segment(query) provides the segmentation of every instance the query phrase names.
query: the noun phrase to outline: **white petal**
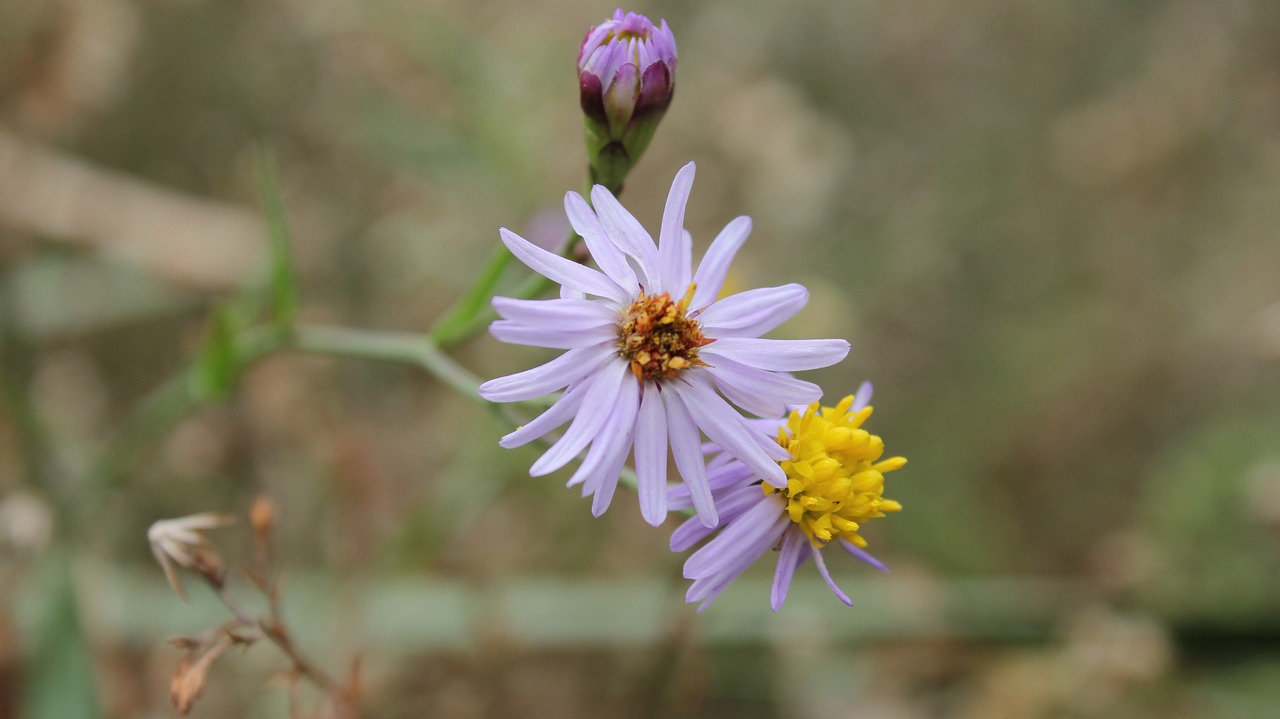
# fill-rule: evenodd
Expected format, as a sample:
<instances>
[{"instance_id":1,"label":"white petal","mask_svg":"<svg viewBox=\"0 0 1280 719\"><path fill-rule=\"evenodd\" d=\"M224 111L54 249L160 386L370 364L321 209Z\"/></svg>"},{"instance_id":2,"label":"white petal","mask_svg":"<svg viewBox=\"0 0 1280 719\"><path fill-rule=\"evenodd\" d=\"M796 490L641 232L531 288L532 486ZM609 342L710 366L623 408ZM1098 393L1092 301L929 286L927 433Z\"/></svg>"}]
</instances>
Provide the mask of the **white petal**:
<instances>
[{"instance_id":1,"label":"white petal","mask_svg":"<svg viewBox=\"0 0 1280 719\"><path fill-rule=\"evenodd\" d=\"M687 230L681 231L681 247L679 251L680 263L678 278L676 285L679 293L682 297L685 290L680 288L687 288L693 280L692 259L693 240L691 235Z\"/></svg>"},{"instance_id":2,"label":"white petal","mask_svg":"<svg viewBox=\"0 0 1280 719\"><path fill-rule=\"evenodd\" d=\"M763 441L773 441L766 437L752 437L761 434L746 425L743 418L707 384L705 379L696 376L690 378L687 385L681 389L685 404L697 425L708 437L749 467L762 478L775 486L786 486L786 476L780 466L762 448Z\"/></svg>"},{"instance_id":3,"label":"white petal","mask_svg":"<svg viewBox=\"0 0 1280 719\"><path fill-rule=\"evenodd\" d=\"M715 301L723 286L730 265L734 257L751 231L752 224L749 217L743 216L731 221L715 239L704 256L694 276L694 281L697 285L691 308L698 309L706 307Z\"/></svg>"},{"instance_id":4,"label":"white petal","mask_svg":"<svg viewBox=\"0 0 1280 719\"><path fill-rule=\"evenodd\" d=\"M777 563L774 580L771 591L771 607L774 612L779 611L785 600L796 569L803 555L801 551L807 543L806 538L803 531L794 530L784 532Z\"/></svg>"},{"instance_id":5,"label":"white petal","mask_svg":"<svg viewBox=\"0 0 1280 719\"><path fill-rule=\"evenodd\" d=\"M850 347L848 341L837 339L813 340L781 340L750 338L724 338L701 349L700 354L729 358L747 366L770 371L801 371L826 367L841 361L848 353ZM716 363L708 360L711 365Z\"/></svg>"},{"instance_id":6,"label":"white petal","mask_svg":"<svg viewBox=\"0 0 1280 719\"><path fill-rule=\"evenodd\" d=\"M618 484L620 474L632 446L640 396L641 386L624 380L614 411L601 432L601 436L593 445L583 466L570 481L570 486L577 481L585 481L577 477L587 475L583 490L584 496L593 495L592 510L593 516L599 517L608 509ZM602 447L596 446L607 440L609 445Z\"/></svg>"},{"instance_id":7,"label":"white petal","mask_svg":"<svg viewBox=\"0 0 1280 719\"><path fill-rule=\"evenodd\" d=\"M614 495L628 452L624 451L614 456L614 461L606 467L602 476L603 480L593 492L592 512L595 517L601 516L608 508Z\"/></svg>"},{"instance_id":8,"label":"white petal","mask_svg":"<svg viewBox=\"0 0 1280 719\"><path fill-rule=\"evenodd\" d=\"M673 294L681 294L684 288L680 284L684 274L682 268L688 265L691 248L685 244L684 222L687 204L696 171L695 163L690 162L677 173L670 189L664 212L660 231L658 248L659 262L659 270L665 289Z\"/></svg>"},{"instance_id":9,"label":"white petal","mask_svg":"<svg viewBox=\"0 0 1280 719\"><path fill-rule=\"evenodd\" d=\"M684 552L713 532L715 528L707 527L695 517L691 517L679 525L673 532L669 542L670 550L674 552Z\"/></svg>"},{"instance_id":10,"label":"white petal","mask_svg":"<svg viewBox=\"0 0 1280 719\"><path fill-rule=\"evenodd\" d=\"M778 503L762 502L748 510L727 526L710 542L692 555L685 563L683 573L686 578L695 579L711 576L745 560L754 561L769 547L790 521L782 507Z\"/></svg>"},{"instance_id":11,"label":"white petal","mask_svg":"<svg viewBox=\"0 0 1280 719\"><path fill-rule=\"evenodd\" d=\"M545 364L514 374L487 381L479 387L480 397L492 402L515 402L528 400L548 394L575 382L593 371L609 358L617 356L616 346L612 342L593 347L572 350Z\"/></svg>"},{"instance_id":12,"label":"white petal","mask_svg":"<svg viewBox=\"0 0 1280 719\"><path fill-rule=\"evenodd\" d=\"M616 325L611 323L588 328L556 329L526 325L506 320L497 320L490 325L490 333L498 340L512 344L557 349L572 349L590 347L616 339L617 335Z\"/></svg>"},{"instance_id":13,"label":"white petal","mask_svg":"<svg viewBox=\"0 0 1280 719\"><path fill-rule=\"evenodd\" d=\"M669 440L676 466L689 490L692 502L698 517L706 526L713 527L718 523L716 509L707 481L705 465L701 449L701 440L698 428L675 386L669 386L662 393L666 405Z\"/></svg>"},{"instance_id":14,"label":"white petal","mask_svg":"<svg viewBox=\"0 0 1280 719\"><path fill-rule=\"evenodd\" d=\"M601 302L582 299L565 299L533 300L504 297L494 297L492 303L495 310L502 319L515 321L523 324L565 328L583 328L619 322L621 318L617 311Z\"/></svg>"},{"instance_id":15,"label":"white petal","mask_svg":"<svg viewBox=\"0 0 1280 719\"><path fill-rule=\"evenodd\" d=\"M639 390L638 382L628 382L624 377L623 383L611 408L609 415L592 443L584 461L567 482L567 486L574 486L585 482L584 494L590 494L600 483L596 478L602 476L602 469L614 463L620 453L624 461L631 448L634 425L636 421Z\"/></svg>"},{"instance_id":16,"label":"white petal","mask_svg":"<svg viewBox=\"0 0 1280 719\"><path fill-rule=\"evenodd\" d=\"M499 446L509 449L521 446L540 437L564 424L575 415L590 384L589 382L578 382L567 390L553 405L536 418L501 438Z\"/></svg>"},{"instance_id":17,"label":"white petal","mask_svg":"<svg viewBox=\"0 0 1280 719\"><path fill-rule=\"evenodd\" d=\"M816 547L810 546L809 549L822 577L828 586L845 605L852 606L853 602L840 588L833 580L822 556L822 550Z\"/></svg>"},{"instance_id":18,"label":"white petal","mask_svg":"<svg viewBox=\"0 0 1280 719\"><path fill-rule=\"evenodd\" d=\"M788 523L783 516L782 521L761 534L752 537L732 548L724 547L726 551L732 550L734 555L731 561L714 573L695 580L686 595L686 602L703 601L697 611L703 611L735 580L781 539Z\"/></svg>"},{"instance_id":19,"label":"white petal","mask_svg":"<svg viewBox=\"0 0 1280 719\"><path fill-rule=\"evenodd\" d=\"M615 282L601 272L584 266L536 246L505 228L500 228L500 235L504 243L515 257L535 271L562 285L593 295L609 298L621 304L629 301L629 295Z\"/></svg>"},{"instance_id":20,"label":"white petal","mask_svg":"<svg viewBox=\"0 0 1280 719\"><path fill-rule=\"evenodd\" d=\"M575 192L568 192L565 197L565 207L567 216L573 229L582 236L592 257L604 272L630 294L635 295L638 291L638 285L635 273L627 261L625 254L608 238L595 213L584 199Z\"/></svg>"},{"instance_id":21,"label":"white petal","mask_svg":"<svg viewBox=\"0 0 1280 719\"><path fill-rule=\"evenodd\" d=\"M614 197L605 187L598 185L593 188L591 194L592 202L599 220L606 233L618 248L634 259L640 270L637 278L649 295L661 293L658 271L657 249L651 237L643 227Z\"/></svg>"},{"instance_id":22,"label":"white petal","mask_svg":"<svg viewBox=\"0 0 1280 719\"><path fill-rule=\"evenodd\" d=\"M714 495L719 502L720 493L730 491L737 485L745 484L749 485L760 480L753 470L734 458L728 452L719 456L731 460L722 466L714 468L708 462L708 482L712 489ZM722 519L724 513L721 509Z\"/></svg>"},{"instance_id":23,"label":"white petal","mask_svg":"<svg viewBox=\"0 0 1280 719\"><path fill-rule=\"evenodd\" d=\"M708 336L717 338L740 337L758 337L772 330L798 313L808 303L809 293L804 286L794 283L779 287L755 289L739 293L715 302L698 316Z\"/></svg>"},{"instance_id":24,"label":"white petal","mask_svg":"<svg viewBox=\"0 0 1280 719\"><path fill-rule=\"evenodd\" d=\"M859 411L867 406L872 398L873 390L872 382L864 381L857 391L854 401L851 406L850 411L855 412Z\"/></svg>"},{"instance_id":25,"label":"white petal","mask_svg":"<svg viewBox=\"0 0 1280 719\"><path fill-rule=\"evenodd\" d=\"M855 557L882 572L888 573L889 569L885 564L867 552L842 537L838 540L844 548Z\"/></svg>"},{"instance_id":26,"label":"white petal","mask_svg":"<svg viewBox=\"0 0 1280 719\"><path fill-rule=\"evenodd\" d=\"M660 526L667 516L667 467L668 451L666 414L661 395L653 385L646 387L641 401L635 434L634 455L637 478L637 490L642 516L646 522L653 526Z\"/></svg>"},{"instance_id":27,"label":"white petal","mask_svg":"<svg viewBox=\"0 0 1280 719\"><path fill-rule=\"evenodd\" d=\"M777 501L768 498L755 478L749 477L746 483L734 488L713 492L720 526L726 526L738 516L761 501ZM672 509L688 509L690 505L687 493L677 494L677 488L673 488L668 496ZM713 531L709 527L708 532Z\"/></svg>"},{"instance_id":28,"label":"white petal","mask_svg":"<svg viewBox=\"0 0 1280 719\"><path fill-rule=\"evenodd\" d=\"M562 437L531 466L530 475L541 476L556 471L574 458L594 439L612 410L623 381L630 370L624 362L606 363L595 377L572 424Z\"/></svg>"},{"instance_id":29,"label":"white petal","mask_svg":"<svg viewBox=\"0 0 1280 719\"><path fill-rule=\"evenodd\" d=\"M722 393L733 403L763 418L776 418L785 415L791 406L810 404L821 399L822 391L818 385L783 374L749 367L726 357L717 357L714 365L706 370Z\"/></svg>"}]
</instances>

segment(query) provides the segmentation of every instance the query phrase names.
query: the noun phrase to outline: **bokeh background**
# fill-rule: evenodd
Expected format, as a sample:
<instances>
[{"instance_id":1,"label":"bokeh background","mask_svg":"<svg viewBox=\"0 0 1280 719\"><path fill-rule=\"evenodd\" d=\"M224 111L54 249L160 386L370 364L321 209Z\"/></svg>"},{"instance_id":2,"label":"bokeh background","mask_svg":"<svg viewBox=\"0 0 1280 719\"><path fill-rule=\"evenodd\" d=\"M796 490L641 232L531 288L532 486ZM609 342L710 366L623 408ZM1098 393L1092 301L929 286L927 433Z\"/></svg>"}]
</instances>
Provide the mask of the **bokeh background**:
<instances>
[{"instance_id":1,"label":"bokeh background","mask_svg":"<svg viewBox=\"0 0 1280 719\"><path fill-rule=\"evenodd\" d=\"M0 717L164 717L179 652L165 637L203 632L226 616L198 585L184 604L167 587L144 538L151 521L211 510L241 515L259 493L277 501L286 613L305 650L337 675L359 656L369 717L857 717L861 719L1076 717L1280 717L1280 4L1263 0L796 2L644 2L629 8L670 21L681 56L675 102L622 199L654 228L672 175L689 159L699 163L688 223L699 249L739 213L756 222L733 279L744 287L800 281L812 289L811 307L776 336L849 338L851 358L812 377L837 398L868 377L877 384L875 430L912 463L888 484L907 510L868 527L873 550L894 568L884 577L845 557L834 572L859 605L843 608L807 567L782 613L767 611L768 566L759 567L700 616L682 604L681 558L666 551L667 533L644 526L629 492L599 521L562 480L524 475L536 450L499 451L495 418L411 367L297 354L275 354L250 367L228 397L136 433L127 419L197 354L213 308L260 275L269 255L252 163L255 145L272 148L294 241L304 321L423 332L466 286L505 226L541 238L563 232L560 197L584 182L574 63L581 36L614 7L584 0L5 0L0 14ZM192 717L286 716L280 656L263 645L219 660ZM548 356L477 337L454 355L481 376L505 374ZM250 551L245 524L216 533L215 546L232 563ZM100 456L125 456L105 479Z\"/></svg>"}]
</instances>

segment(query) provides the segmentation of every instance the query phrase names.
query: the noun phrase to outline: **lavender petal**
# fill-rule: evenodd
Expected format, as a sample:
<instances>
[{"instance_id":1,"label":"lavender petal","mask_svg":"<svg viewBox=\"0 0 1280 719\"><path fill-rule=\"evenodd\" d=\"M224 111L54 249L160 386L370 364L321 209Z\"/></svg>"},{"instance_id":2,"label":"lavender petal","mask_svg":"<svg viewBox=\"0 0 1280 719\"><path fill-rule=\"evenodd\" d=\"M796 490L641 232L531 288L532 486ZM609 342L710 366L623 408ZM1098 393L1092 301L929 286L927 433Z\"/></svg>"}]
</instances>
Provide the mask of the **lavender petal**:
<instances>
[{"instance_id":1,"label":"lavender petal","mask_svg":"<svg viewBox=\"0 0 1280 719\"><path fill-rule=\"evenodd\" d=\"M589 382L579 382L572 386L549 408L537 417L501 438L498 445L507 449L515 448L541 437L572 419L580 407L587 388L591 386Z\"/></svg>"},{"instance_id":2,"label":"lavender petal","mask_svg":"<svg viewBox=\"0 0 1280 719\"><path fill-rule=\"evenodd\" d=\"M610 324L578 329L553 329L526 325L507 320L497 320L490 325L490 333L499 340L511 344L558 349L574 349L590 347L616 339L617 332L615 324Z\"/></svg>"},{"instance_id":3,"label":"lavender petal","mask_svg":"<svg viewBox=\"0 0 1280 719\"><path fill-rule=\"evenodd\" d=\"M667 420L662 399L656 387L646 387L642 397L636 427L634 450L638 497L642 515L645 521L655 527L662 524L667 514L667 461L668 457Z\"/></svg>"},{"instance_id":4,"label":"lavender petal","mask_svg":"<svg viewBox=\"0 0 1280 719\"><path fill-rule=\"evenodd\" d=\"M770 371L799 371L816 369L829 366L840 361L848 354L850 347L847 341L839 339L813 340L781 340L750 338L724 338L702 349L701 353L719 358L729 358L747 366Z\"/></svg>"},{"instance_id":5,"label":"lavender petal","mask_svg":"<svg viewBox=\"0 0 1280 719\"><path fill-rule=\"evenodd\" d=\"M689 557L684 566L683 574L686 578L695 579L710 576L740 562L749 555L752 562L763 552L757 546L763 543L771 544L790 521L785 512L777 503L760 502L723 528L720 533L707 544Z\"/></svg>"},{"instance_id":6,"label":"lavender petal","mask_svg":"<svg viewBox=\"0 0 1280 719\"><path fill-rule=\"evenodd\" d=\"M698 309L706 307L715 301L723 286L731 262L751 231L752 223L749 217L743 216L732 220L714 240L702 259L694 276L694 281L697 285L691 308Z\"/></svg>"},{"instance_id":7,"label":"lavender petal","mask_svg":"<svg viewBox=\"0 0 1280 719\"><path fill-rule=\"evenodd\" d=\"M810 546L810 553L816 564L822 577L828 586L843 603L849 606L853 606L853 601L847 596L833 580L822 556L822 550L816 547Z\"/></svg>"},{"instance_id":8,"label":"lavender petal","mask_svg":"<svg viewBox=\"0 0 1280 719\"><path fill-rule=\"evenodd\" d=\"M534 300L503 297L493 297L492 304L500 318L534 326L544 326L549 328L574 329L595 327L604 324L616 324L620 318L616 310L600 302L583 299L562 299Z\"/></svg>"},{"instance_id":9,"label":"lavender petal","mask_svg":"<svg viewBox=\"0 0 1280 719\"><path fill-rule=\"evenodd\" d=\"M542 476L561 468L575 457L594 439L612 410L623 381L629 370L625 363L618 362L608 365L596 375L583 400L582 406L569 428L562 437L530 467L530 476Z\"/></svg>"},{"instance_id":10,"label":"lavender petal","mask_svg":"<svg viewBox=\"0 0 1280 719\"><path fill-rule=\"evenodd\" d=\"M839 540L841 544L850 554L881 572L888 573L889 571L888 567L875 557L842 537Z\"/></svg>"},{"instance_id":11,"label":"lavender petal","mask_svg":"<svg viewBox=\"0 0 1280 719\"><path fill-rule=\"evenodd\" d=\"M625 254L608 238L595 213L583 198L577 192L568 192L565 197L565 209L571 225L576 232L582 236L592 257L600 267L602 271L631 295L638 293L639 287L635 272L628 263Z\"/></svg>"},{"instance_id":12,"label":"lavender petal","mask_svg":"<svg viewBox=\"0 0 1280 719\"><path fill-rule=\"evenodd\" d=\"M686 400L686 405L698 426L708 437L749 467L762 478L776 486L785 486L786 476L780 466L763 449L761 440L771 441L767 438L753 437L757 432L748 428L742 417L701 378L693 377L682 390Z\"/></svg>"},{"instance_id":13,"label":"lavender petal","mask_svg":"<svg viewBox=\"0 0 1280 719\"><path fill-rule=\"evenodd\" d=\"M597 185L592 189L591 198L598 218L608 237L620 249L635 261L639 269L638 280L648 294L661 293L658 266L657 249L651 237L630 212L626 210L605 187Z\"/></svg>"},{"instance_id":14,"label":"lavender petal","mask_svg":"<svg viewBox=\"0 0 1280 719\"><path fill-rule=\"evenodd\" d=\"M514 374L490 380L481 384L478 390L481 397L492 402L513 402L524 401L545 395L565 387L592 373L609 358L617 356L616 349L611 342L592 347L572 350L542 365Z\"/></svg>"},{"instance_id":15,"label":"lavender petal","mask_svg":"<svg viewBox=\"0 0 1280 719\"><path fill-rule=\"evenodd\" d=\"M688 264L683 234L686 209L696 170L695 163L689 162L676 175L669 192L662 220L658 243L659 271L665 289L675 294L681 292L682 267Z\"/></svg>"},{"instance_id":16,"label":"lavender petal","mask_svg":"<svg viewBox=\"0 0 1280 719\"><path fill-rule=\"evenodd\" d=\"M558 283L589 294L611 299L621 304L629 301L629 295L616 283L604 274L538 247L505 228L500 228L500 235L504 243L516 258L535 271Z\"/></svg>"},{"instance_id":17,"label":"lavender petal","mask_svg":"<svg viewBox=\"0 0 1280 719\"><path fill-rule=\"evenodd\" d=\"M667 411L668 433L671 450L678 470L689 489L693 505L698 517L706 526L713 527L717 525L718 519L711 492L707 482L705 465L701 450L699 429L675 387L670 386L662 393Z\"/></svg>"},{"instance_id":18,"label":"lavender petal","mask_svg":"<svg viewBox=\"0 0 1280 719\"><path fill-rule=\"evenodd\" d=\"M732 337L758 337L772 330L798 313L808 303L809 293L804 286L793 283L779 287L754 289L736 294L716 302L702 312L698 318L709 335L718 339Z\"/></svg>"},{"instance_id":19,"label":"lavender petal","mask_svg":"<svg viewBox=\"0 0 1280 719\"><path fill-rule=\"evenodd\" d=\"M753 368L721 356L707 372L713 379L717 387L728 400L762 418L776 418L785 415L791 406L806 405L821 399L822 391L818 385L783 374Z\"/></svg>"},{"instance_id":20,"label":"lavender petal","mask_svg":"<svg viewBox=\"0 0 1280 719\"><path fill-rule=\"evenodd\" d=\"M774 580L771 591L771 607L774 612L778 612L784 603L796 569L801 557L801 551L807 542L804 532L794 529L784 532L777 563Z\"/></svg>"}]
</instances>

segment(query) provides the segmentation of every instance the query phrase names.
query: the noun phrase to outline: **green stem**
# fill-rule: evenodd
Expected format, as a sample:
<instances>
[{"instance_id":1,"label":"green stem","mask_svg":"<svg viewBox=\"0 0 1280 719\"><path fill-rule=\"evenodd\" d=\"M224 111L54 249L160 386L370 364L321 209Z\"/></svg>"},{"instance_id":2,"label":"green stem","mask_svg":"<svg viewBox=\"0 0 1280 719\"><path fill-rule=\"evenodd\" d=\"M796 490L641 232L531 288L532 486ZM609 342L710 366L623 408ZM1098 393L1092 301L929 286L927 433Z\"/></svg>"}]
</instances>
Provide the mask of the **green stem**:
<instances>
[{"instance_id":1,"label":"green stem","mask_svg":"<svg viewBox=\"0 0 1280 719\"><path fill-rule=\"evenodd\" d=\"M500 279L514 257L503 244L499 244L486 262L475 282L464 296L435 325L429 334L439 348L451 347L473 336L495 319L496 315L488 304ZM542 296L556 284L544 276L534 274L523 281L509 296L521 299L532 299ZM576 232L570 230L561 256L571 256L581 238ZM584 186L582 195L590 203L592 184L589 180ZM615 196L621 194L621 178L616 189L612 190Z\"/></svg>"},{"instance_id":2,"label":"green stem","mask_svg":"<svg viewBox=\"0 0 1280 719\"><path fill-rule=\"evenodd\" d=\"M430 337L440 346L450 346L464 340L474 333L477 315L482 313L494 290L514 256L500 243L487 260L475 282L466 293L444 316L431 330Z\"/></svg>"},{"instance_id":3,"label":"green stem","mask_svg":"<svg viewBox=\"0 0 1280 719\"><path fill-rule=\"evenodd\" d=\"M209 398L196 390L195 380L197 369L194 364L184 368L153 390L130 415L102 452L94 473L101 487L111 487L121 482L128 467L134 456L151 441L177 423L187 414ZM247 332L237 338L236 359L241 370L267 354L282 346L288 334L271 327Z\"/></svg>"},{"instance_id":4,"label":"green stem","mask_svg":"<svg viewBox=\"0 0 1280 719\"><path fill-rule=\"evenodd\" d=\"M488 405L477 393L480 380L445 354L433 340L416 333L375 331L323 326L302 326L288 332L282 332L273 327L256 328L243 333L237 340L237 356L241 372L259 359L275 351L288 350L400 363L421 367L455 390L481 404ZM126 421L104 452L96 473L103 486L110 487L119 482L133 457L147 444L207 399L194 389L194 368L188 367L154 390Z\"/></svg>"},{"instance_id":5,"label":"green stem","mask_svg":"<svg viewBox=\"0 0 1280 719\"><path fill-rule=\"evenodd\" d=\"M551 280L539 274L535 274L530 276L513 291L510 296L521 299L532 299L542 296L556 284ZM498 317L492 308L483 308L480 312L470 318L458 331L458 338L463 339L468 338L480 331Z\"/></svg>"},{"instance_id":6,"label":"green stem","mask_svg":"<svg viewBox=\"0 0 1280 719\"><path fill-rule=\"evenodd\" d=\"M461 394L483 405L490 404L478 396L479 379L443 352L436 341L416 333L373 331L336 327L312 326L297 328L285 348L299 351L410 364L421 367Z\"/></svg>"}]
</instances>

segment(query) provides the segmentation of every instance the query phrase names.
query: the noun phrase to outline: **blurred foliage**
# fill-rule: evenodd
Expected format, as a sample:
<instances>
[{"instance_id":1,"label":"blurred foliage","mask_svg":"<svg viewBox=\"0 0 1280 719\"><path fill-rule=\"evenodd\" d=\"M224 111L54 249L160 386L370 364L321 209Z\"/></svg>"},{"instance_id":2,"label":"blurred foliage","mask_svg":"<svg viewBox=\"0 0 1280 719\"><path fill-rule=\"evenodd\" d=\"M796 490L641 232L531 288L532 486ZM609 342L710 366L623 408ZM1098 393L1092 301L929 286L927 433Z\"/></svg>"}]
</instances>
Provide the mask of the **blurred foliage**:
<instances>
[{"instance_id":1,"label":"blurred foliage","mask_svg":"<svg viewBox=\"0 0 1280 719\"><path fill-rule=\"evenodd\" d=\"M692 158L700 168L687 221L699 249L734 215L751 214L755 229L737 264L741 286L806 283L812 305L778 336L847 336L854 348L848 362L812 376L837 397L868 378L876 383L875 431L911 462L889 489L907 510L869 530L873 549L895 572L870 579L850 560L834 570L868 598L850 611L823 595L816 573L800 573L796 601L772 617L761 584L748 581L696 619L680 606L679 562L625 494L601 521L556 480L524 477L534 450L497 451L494 420L413 369L295 355L269 357L230 383L216 309L254 279L220 271L221 249L262 246L246 264L268 268L268 234L227 230L228 243L190 241L209 215L156 234L146 217L196 201L220 217L260 212L255 147L272 147L296 268L300 319L422 332L465 288L504 226L523 232L564 232L545 218L585 176L573 62L583 32L613 8L580 0L369 0L17 0L0 6L0 498L40 496L56 518L54 547L41 554L0 530L0 616L60 550L75 552L75 588L106 716L169 716L164 693L178 654L102 619L94 587L114 572L163 589L142 537L156 518L241 509L260 491L278 500L283 562L332 577L322 590L298 586L294 602L325 600L333 627L312 636L315 651L335 665L362 651L370 658L367 698L374 716L1263 717L1274 711L1280 629L1280 241L1280 5L1266 0L798 2L660 0L629 8L670 21L681 50L676 99L623 198L646 225L657 221L673 171ZM466 645L423 646L385 660L345 613L369 587L412 622L413 602L430 627L473 596L483 609L508 577L535 577L524 618L549 632L614 616L556 616L556 591L583 581L665 587L668 616L646 643L565 645L493 624ZM94 494L93 460L144 398L203 351L209 393L230 389L225 401L190 415L132 458L122 485ZM62 637L26 621L22 637L0 630L0 717L47 680L48 646L80 647L70 620ZM282 716L281 693L256 691L271 659L256 653L217 668L195 716ZM142 183L105 207L68 201L44 166L14 162L13 142L37 148L44 163L71 158L115 184ZM479 338L457 352L481 376L500 375L548 355ZM889 632L851 631L818 643L822 626L872 626L901 606L920 619ZM155 236L148 256L113 246L104 227ZM956 606L995 600L965 581L1007 579L1007 601L969 612ZM402 579L468 590L396 594ZM153 259L210 269L199 283ZM291 314L294 288L276 282L276 306Z\"/></svg>"}]
</instances>

